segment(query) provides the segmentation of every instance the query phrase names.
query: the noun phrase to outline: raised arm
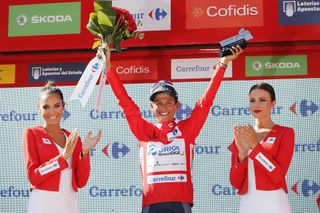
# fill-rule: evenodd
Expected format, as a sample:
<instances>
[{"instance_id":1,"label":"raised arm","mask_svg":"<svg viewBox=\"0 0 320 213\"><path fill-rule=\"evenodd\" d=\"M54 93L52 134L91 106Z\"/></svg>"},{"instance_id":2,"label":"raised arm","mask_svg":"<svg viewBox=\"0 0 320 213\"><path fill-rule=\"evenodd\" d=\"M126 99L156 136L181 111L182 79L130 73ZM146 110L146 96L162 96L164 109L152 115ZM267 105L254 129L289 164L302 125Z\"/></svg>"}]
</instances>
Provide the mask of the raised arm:
<instances>
[{"instance_id":1,"label":"raised arm","mask_svg":"<svg viewBox=\"0 0 320 213\"><path fill-rule=\"evenodd\" d=\"M187 126L191 127L194 131L193 132L194 139L199 133L206 120L208 114L213 103L215 97L220 86L226 70L228 63L233 60L237 58L243 51L241 47L237 46L238 47L233 47L232 51L232 55L229 55L221 58L217 66L215 66L214 71L207 88L203 94L198 100L189 118L184 121L187 122Z\"/></svg>"},{"instance_id":2,"label":"raised arm","mask_svg":"<svg viewBox=\"0 0 320 213\"><path fill-rule=\"evenodd\" d=\"M119 78L116 72L112 67L110 58L111 54L109 47L103 47L99 49L99 51L105 49L107 69L107 78L113 92L119 102L120 107L122 108L125 115L130 128L132 132L138 140L145 141L156 139L161 140L159 132L157 128L151 123L143 119L140 113L140 109L131 98L128 94L125 88Z\"/></svg>"}]
</instances>

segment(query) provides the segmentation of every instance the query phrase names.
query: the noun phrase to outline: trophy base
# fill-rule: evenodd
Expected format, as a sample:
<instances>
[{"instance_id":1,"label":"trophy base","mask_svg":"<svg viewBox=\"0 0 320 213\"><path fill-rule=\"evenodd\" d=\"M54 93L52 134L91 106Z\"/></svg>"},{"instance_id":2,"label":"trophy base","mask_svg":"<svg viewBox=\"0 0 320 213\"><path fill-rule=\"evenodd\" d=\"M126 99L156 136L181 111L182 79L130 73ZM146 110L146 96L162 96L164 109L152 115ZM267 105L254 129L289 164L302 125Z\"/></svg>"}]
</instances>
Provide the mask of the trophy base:
<instances>
[{"instance_id":1,"label":"trophy base","mask_svg":"<svg viewBox=\"0 0 320 213\"><path fill-rule=\"evenodd\" d=\"M222 57L229 55L232 55L232 52L229 50L233 47L231 46L235 46L239 45L242 49L245 49L247 47L247 43L245 39L240 39L242 40L239 40L235 42L231 43L226 46L221 47L219 51L219 56Z\"/></svg>"}]
</instances>

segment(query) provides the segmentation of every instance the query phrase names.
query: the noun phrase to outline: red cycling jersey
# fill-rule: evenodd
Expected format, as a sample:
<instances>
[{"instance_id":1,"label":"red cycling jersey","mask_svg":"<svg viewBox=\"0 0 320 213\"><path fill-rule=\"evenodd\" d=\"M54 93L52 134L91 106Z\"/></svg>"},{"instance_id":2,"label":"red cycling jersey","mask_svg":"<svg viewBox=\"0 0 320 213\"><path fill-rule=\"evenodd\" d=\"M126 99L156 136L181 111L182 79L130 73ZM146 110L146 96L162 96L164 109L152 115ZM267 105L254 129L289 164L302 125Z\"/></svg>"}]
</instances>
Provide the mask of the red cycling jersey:
<instances>
[{"instance_id":1,"label":"red cycling jersey","mask_svg":"<svg viewBox=\"0 0 320 213\"><path fill-rule=\"evenodd\" d=\"M223 78L225 71L222 67L216 66L214 75L209 84L207 89L197 102L189 118L176 122L175 121L159 123L155 125L143 119L140 113L139 108L128 95L125 89L114 70L107 71L107 77L113 91L119 102L125 114L128 123L132 132L139 141L140 155L140 165L143 182L143 192L142 207L161 202L187 202L193 204L193 185L191 177L191 171L195 140L205 122L213 102L215 96Z\"/></svg>"}]
</instances>

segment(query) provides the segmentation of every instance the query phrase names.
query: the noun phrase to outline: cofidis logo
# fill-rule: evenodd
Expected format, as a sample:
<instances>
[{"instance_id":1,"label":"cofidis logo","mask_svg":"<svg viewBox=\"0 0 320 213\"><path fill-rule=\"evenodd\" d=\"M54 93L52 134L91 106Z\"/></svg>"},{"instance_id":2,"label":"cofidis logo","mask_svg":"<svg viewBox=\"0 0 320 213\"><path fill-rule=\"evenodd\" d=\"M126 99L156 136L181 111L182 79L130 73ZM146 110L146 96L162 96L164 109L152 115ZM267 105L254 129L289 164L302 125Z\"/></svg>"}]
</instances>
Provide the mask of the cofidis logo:
<instances>
[{"instance_id":1,"label":"cofidis logo","mask_svg":"<svg viewBox=\"0 0 320 213\"><path fill-rule=\"evenodd\" d=\"M20 36L43 35L64 34L80 34L80 22L81 2L69 2L67 3L37 4L19 5L9 6L9 26L8 35L9 37Z\"/></svg>"},{"instance_id":2,"label":"cofidis logo","mask_svg":"<svg viewBox=\"0 0 320 213\"><path fill-rule=\"evenodd\" d=\"M114 67L116 72L119 76L120 80L124 81L122 82L129 81L137 81L137 79L142 82L146 80L156 80L158 79L158 75L157 68L158 68L157 64L157 60L126 60L124 61L114 61L113 64Z\"/></svg>"},{"instance_id":3,"label":"cofidis logo","mask_svg":"<svg viewBox=\"0 0 320 213\"><path fill-rule=\"evenodd\" d=\"M186 29L197 29L235 27L258 26L263 26L263 0L247 0L249 1L241 0L234 1L228 0L217 0L213 1L209 0L187 0L186 3Z\"/></svg>"},{"instance_id":4,"label":"cofidis logo","mask_svg":"<svg viewBox=\"0 0 320 213\"><path fill-rule=\"evenodd\" d=\"M279 15L279 20L281 25L291 25L312 24L319 24L320 22L320 3L319 1L311 0L280 0L278 1L279 7L278 13Z\"/></svg>"}]
</instances>

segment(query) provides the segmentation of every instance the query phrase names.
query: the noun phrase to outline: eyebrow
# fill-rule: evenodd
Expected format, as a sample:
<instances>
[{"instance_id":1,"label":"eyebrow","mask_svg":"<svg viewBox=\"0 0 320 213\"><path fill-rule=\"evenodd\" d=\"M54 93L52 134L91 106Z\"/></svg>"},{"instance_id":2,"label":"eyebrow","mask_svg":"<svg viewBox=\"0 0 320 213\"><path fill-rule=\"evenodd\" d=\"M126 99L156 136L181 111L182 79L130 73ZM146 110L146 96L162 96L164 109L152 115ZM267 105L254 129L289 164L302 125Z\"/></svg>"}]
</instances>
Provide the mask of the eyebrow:
<instances>
[{"instance_id":1,"label":"eyebrow","mask_svg":"<svg viewBox=\"0 0 320 213\"><path fill-rule=\"evenodd\" d=\"M261 96L263 97L257 97L260 98L269 98L265 96ZM254 99L254 97L250 97L250 99Z\"/></svg>"}]
</instances>

